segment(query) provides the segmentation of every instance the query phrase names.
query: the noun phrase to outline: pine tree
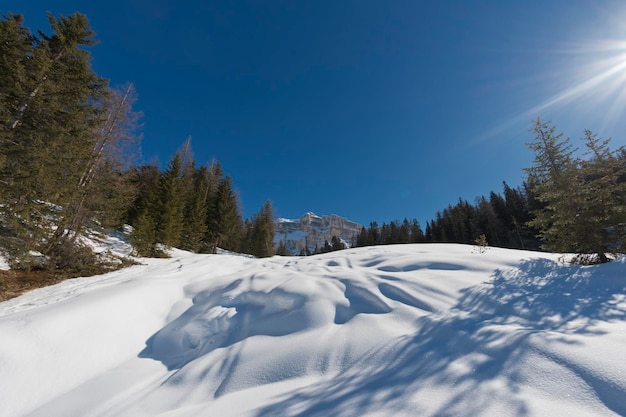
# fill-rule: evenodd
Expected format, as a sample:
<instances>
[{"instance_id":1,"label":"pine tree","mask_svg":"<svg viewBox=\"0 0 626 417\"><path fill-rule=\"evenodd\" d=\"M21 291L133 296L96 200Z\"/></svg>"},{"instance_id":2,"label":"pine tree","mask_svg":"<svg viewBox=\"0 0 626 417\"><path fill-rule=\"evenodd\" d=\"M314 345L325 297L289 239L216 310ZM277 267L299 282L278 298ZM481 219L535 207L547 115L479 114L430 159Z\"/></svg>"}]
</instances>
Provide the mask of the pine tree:
<instances>
[{"instance_id":1,"label":"pine tree","mask_svg":"<svg viewBox=\"0 0 626 417\"><path fill-rule=\"evenodd\" d=\"M236 196L232 188L232 182L230 176L227 176L220 180L211 207L211 212L209 228L210 233L213 239L213 248L220 247L227 250L235 251L239 249L242 236L242 220L240 215Z\"/></svg>"},{"instance_id":2,"label":"pine tree","mask_svg":"<svg viewBox=\"0 0 626 417\"><path fill-rule=\"evenodd\" d=\"M274 249L273 244L275 232L275 228L271 203L267 201L256 215L253 216L251 228L247 237L248 241L246 245L249 253L257 257L268 257L274 255Z\"/></svg>"},{"instance_id":3,"label":"pine tree","mask_svg":"<svg viewBox=\"0 0 626 417\"><path fill-rule=\"evenodd\" d=\"M358 247L362 247L369 246L370 244L368 240L368 236L369 236L367 229L363 226L362 226L355 240L355 246Z\"/></svg>"},{"instance_id":4,"label":"pine tree","mask_svg":"<svg viewBox=\"0 0 626 417\"><path fill-rule=\"evenodd\" d=\"M331 240L331 251L337 251L342 250L346 248L345 244L336 236L333 236Z\"/></svg>"},{"instance_id":5,"label":"pine tree","mask_svg":"<svg viewBox=\"0 0 626 417\"><path fill-rule=\"evenodd\" d=\"M184 220L184 214L185 202L182 176L183 170L181 155L178 152L172 159L168 165L167 169L163 172L160 183L160 209L157 224L158 238L160 243L168 246L175 247L179 246L182 235Z\"/></svg>"},{"instance_id":6,"label":"pine tree","mask_svg":"<svg viewBox=\"0 0 626 417\"><path fill-rule=\"evenodd\" d=\"M0 80L0 124L7 129L0 131L4 140L9 139L5 136L18 105L20 100L28 94L24 91L27 77L31 69L29 57L33 55L34 45L34 38L29 31L23 24L23 16L10 13L0 21L0 72L2 76ZM0 152L6 149L2 146Z\"/></svg>"},{"instance_id":7,"label":"pine tree","mask_svg":"<svg viewBox=\"0 0 626 417\"><path fill-rule=\"evenodd\" d=\"M579 172L581 178L582 187L581 192L582 196L580 212L585 214L580 216L577 223L575 245L580 253L595 253L599 262L607 262L606 253L611 252L621 251L626 241L626 231L622 228L626 221L625 199L626 195L626 166L623 161L617 156L624 151L622 147L613 153L609 148L610 139L602 140L590 131L586 130L583 139L587 148L588 160L582 162Z\"/></svg>"},{"instance_id":8,"label":"pine tree","mask_svg":"<svg viewBox=\"0 0 626 417\"><path fill-rule=\"evenodd\" d=\"M508 247L524 249L537 249L538 247L535 236L536 232L530 229L527 225L531 218L528 206L528 198L522 189L509 187L507 183L503 182L506 212L509 219L508 229L509 229L509 243Z\"/></svg>"},{"instance_id":9,"label":"pine tree","mask_svg":"<svg viewBox=\"0 0 626 417\"><path fill-rule=\"evenodd\" d=\"M534 184L532 191L536 194L538 200L544 204L544 208L533 213L535 217L528 224L537 229L546 249L559 252L577 251L576 236L577 222L581 213L581 198L580 191L582 187L581 178L577 172L578 161L572 156L574 151L569 138L563 139L563 133L556 134L553 126L538 119L534 122L532 131L535 135L533 142L528 144L529 148L535 153L534 164L531 168L526 169L529 175L529 181Z\"/></svg>"},{"instance_id":10,"label":"pine tree","mask_svg":"<svg viewBox=\"0 0 626 417\"><path fill-rule=\"evenodd\" d=\"M133 228L131 239L136 252L141 256L152 257L160 257L162 254L157 245L159 241L157 230L158 219L161 208L160 187L161 173L157 166L145 166L138 169L135 173L135 181L138 191L138 195L129 214L129 221Z\"/></svg>"},{"instance_id":11,"label":"pine tree","mask_svg":"<svg viewBox=\"0 0 626 417\"><path fill-rule=\"evenodd\" d=\"M223 173L220 162L214 161L208 169L207 174L206 203L207 207L206 214L206 222L207 227L205 235L203 239L203 252L215 253L218 241L218 214L216 213L217 205L216 201L217 197L218 188L223 176Z\"/></svg>"},{"instance_id":12,"label":"pine tree","mask_svg":"<svg viewBox=\"0 0 626 417\"><path fill-rule=\"evenodd\" d=\"M276 249L276 255L283 256L290 256L287 246L284 240L280 240L278 245ZM303 252L301 256L304 256Z\"/></svg>"},{"instance_id":13,"label":"pine tree","mask_svg":"<svg viewBox=\"0 0 626 417\"><path fill-rule=\"evenodd\" d=\"M186 202L183 230L183 237L181 243L181 248L196 252L200 252L203 247L203 240L207 231L206 219L207 205L206 191L208 186L208 173L206 167L202 167L192 173L192 186Z\"/></svg>"}]
</instances>

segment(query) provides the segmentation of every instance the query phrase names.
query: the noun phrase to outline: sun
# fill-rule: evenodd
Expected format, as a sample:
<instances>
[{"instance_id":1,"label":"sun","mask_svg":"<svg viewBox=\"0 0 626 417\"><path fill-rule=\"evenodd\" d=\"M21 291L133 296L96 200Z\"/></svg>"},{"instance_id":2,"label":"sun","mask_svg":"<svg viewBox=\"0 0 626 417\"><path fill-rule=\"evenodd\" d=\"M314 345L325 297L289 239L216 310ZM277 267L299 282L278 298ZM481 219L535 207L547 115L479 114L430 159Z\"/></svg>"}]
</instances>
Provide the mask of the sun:
<instances>
[{"instance_id":1,"label":"sun","mask_svg":"<svg viewBox=\"0 0 626 417\"><path fill-rule=\"evenodd\" d=\"M579 108L586 109L588 113L595 113L593 118L601 117L603 125L611 125L624 116L626 108L626 40L590 40L583 43L578 47L567 52L575 59L564 60L564 75L567 79L568 87L562 90L530 109L527 113L532 114L538 114L556 107L563 107L574 104Z\"/></svg>"},{"instance_id":2,"label":"sun","mask_svg":"<svg viewBox=\"0 0 626 417\"><path fill-rule=\"evenodd\" d=\"M552 83L528 85L528 89L536 92L533 102L526 102L527 108L517 112L482 134L477 142L500 137L504 132L521 125L527 126L530 121L540 117L547 119L557 117L559 121L563 119L573 125L586 124L582 127L602 133L613 131L620 132L619 125L626 129L626 36L622 39L599 38L589 37L583 41L574 41L542 52L542 55L552 55L551 70L559 75Z\"/></svg>"}]
</instances>

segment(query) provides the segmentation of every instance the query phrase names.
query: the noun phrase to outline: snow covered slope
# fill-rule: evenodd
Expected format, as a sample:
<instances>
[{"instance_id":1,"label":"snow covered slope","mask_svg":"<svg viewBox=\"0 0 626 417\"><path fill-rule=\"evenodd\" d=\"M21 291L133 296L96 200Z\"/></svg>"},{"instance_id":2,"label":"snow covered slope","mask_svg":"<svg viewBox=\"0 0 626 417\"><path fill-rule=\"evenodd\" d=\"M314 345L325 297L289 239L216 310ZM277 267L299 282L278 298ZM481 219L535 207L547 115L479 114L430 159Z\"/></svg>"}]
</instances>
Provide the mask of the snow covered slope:
<instances>
[{"instance_id":1,"label":"snow covered slope","mask_svg":"<svg viewBox=\"0 0 626 417\"><path fill-rule=\"evenodd\" d=\"M172 259L149 259L142 265L96 277L73 279L0 304L0 416L257 416L607 416L626 415L626 260L589 268L558 264L556 255L497 249L478 255L471 246L432 244L358 248L311 257L256 259L231 255L195 255L175 250Z\"/></svg>"}]
</instances>

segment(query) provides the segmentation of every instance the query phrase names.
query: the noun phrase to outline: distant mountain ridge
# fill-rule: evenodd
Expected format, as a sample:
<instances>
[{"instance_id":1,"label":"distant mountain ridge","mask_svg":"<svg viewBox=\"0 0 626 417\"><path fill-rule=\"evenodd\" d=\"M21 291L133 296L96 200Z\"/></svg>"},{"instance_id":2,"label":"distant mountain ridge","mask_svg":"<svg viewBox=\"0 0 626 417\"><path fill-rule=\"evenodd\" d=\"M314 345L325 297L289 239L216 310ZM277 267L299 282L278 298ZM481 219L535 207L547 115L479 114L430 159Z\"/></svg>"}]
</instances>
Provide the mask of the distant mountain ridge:
<instances>
[{"instance_id":1,"label":"distant mountain ridge","mask_svg":"<svg viewBox=\"0 0 626 417\"><path fill-rule=\"evenodd\" d=\"M289 253L296 255L300 254L303 250L313 253L316 248L322 248L325 241L330 242L334 235L344 242L347 246L351 246L355 237L363 227L359 224L337 215L327 215L319 216L312 212L308 212L299 219L290 219L280 218L276 220L276 224L275 243L284 242Z\"/></svg>"}]
</instances>

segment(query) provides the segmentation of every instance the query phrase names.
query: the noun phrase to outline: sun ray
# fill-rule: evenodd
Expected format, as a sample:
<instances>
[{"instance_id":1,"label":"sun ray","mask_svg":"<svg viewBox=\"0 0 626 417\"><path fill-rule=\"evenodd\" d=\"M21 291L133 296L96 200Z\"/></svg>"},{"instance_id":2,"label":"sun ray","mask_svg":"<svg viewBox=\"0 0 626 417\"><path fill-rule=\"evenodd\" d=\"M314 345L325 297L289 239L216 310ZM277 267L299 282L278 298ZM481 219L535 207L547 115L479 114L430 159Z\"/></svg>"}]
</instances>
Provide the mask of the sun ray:
<instances>
[{"instance_id":1,"label":"sun ray","mask_svg":"<svg viewBox=\"0 0 626 417\"><path fill-rule=\"evenodd\" d=\"M559 65L562 69L565 86L559 91L536 104L511 116L482 134L474 143L494 138L514 126L550 112L559 111L575 119L582 119L601 124L600 129L611 128L626 116L626 41L603 39L600 40L589 40L573 48L561 48L555 53L564 57ZM536 85L531 87L539 89Z\"/></svg>"}]
</instances>

